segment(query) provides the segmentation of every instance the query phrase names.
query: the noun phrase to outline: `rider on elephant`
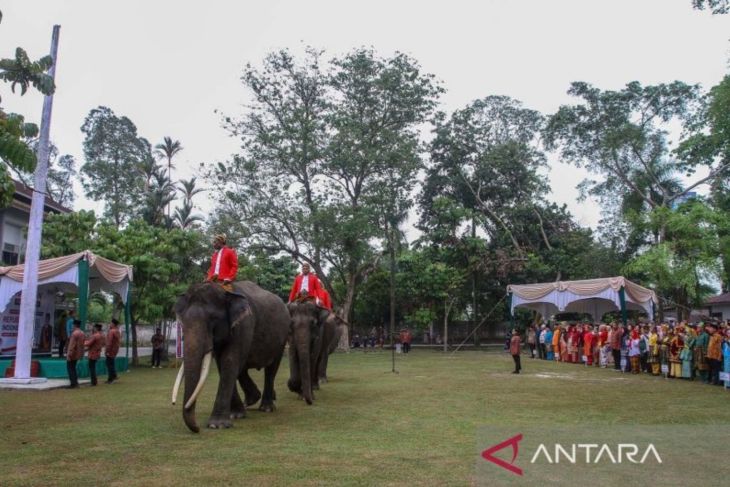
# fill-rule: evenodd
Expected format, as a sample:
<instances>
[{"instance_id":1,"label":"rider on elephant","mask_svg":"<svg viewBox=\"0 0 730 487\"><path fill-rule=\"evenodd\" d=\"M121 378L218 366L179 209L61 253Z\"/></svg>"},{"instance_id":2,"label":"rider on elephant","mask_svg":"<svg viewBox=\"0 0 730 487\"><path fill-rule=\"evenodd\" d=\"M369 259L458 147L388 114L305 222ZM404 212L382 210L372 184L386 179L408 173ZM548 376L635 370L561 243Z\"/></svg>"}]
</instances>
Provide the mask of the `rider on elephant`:
<instances>
[{"instance_id":1,"label":"rider on elephant","mask_svg":"<svg viewBox=\"0 0 730 487\"><path fill-rule=\"evenodd\" d=\"M307 262L302 265L302 272L296 276L290 292L289 303L290 303L301 297L312 296L319 302L322 288L318 278L310 270L310 266Z\"/></svg>"},{"instance_id":2,"label":"rider on elephant","mask_svg":"<svg viewBox=\"0 0 730 487\"><path fill-rule=\"evenodd\" d=\"M231 282L235 280L238 269L238 261L236 251L226 245L226 236L223 234L219 234L214 237L212 244L215 249L207 276L207 281L215 282L217 281L221 282L224 289L232 291Z\"/></svg>"}]
</instances>

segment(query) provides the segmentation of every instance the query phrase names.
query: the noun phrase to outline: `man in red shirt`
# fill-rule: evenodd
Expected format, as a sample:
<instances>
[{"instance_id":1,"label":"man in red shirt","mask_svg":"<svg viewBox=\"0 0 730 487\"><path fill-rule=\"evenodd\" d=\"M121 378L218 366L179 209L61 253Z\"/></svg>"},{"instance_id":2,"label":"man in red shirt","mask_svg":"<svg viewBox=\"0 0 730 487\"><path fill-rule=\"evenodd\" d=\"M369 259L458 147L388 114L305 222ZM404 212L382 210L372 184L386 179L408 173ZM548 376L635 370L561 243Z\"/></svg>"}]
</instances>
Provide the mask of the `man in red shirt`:
<instances>
[{"instance_id":1,"label":"man in red shirt","mask_svg":"<svg viewBox=\"0 0 730 487\"><path fill-rule=\"evenodd\" d=\"M231 248L226 246L226 236L223 234L219 234L214 237L212 244L215 250L211 260L211 264L207 276L207 281L213 282L220 281L226 290L232 290L231 283L236 277L238 266L237 253Z\"/></svg>"},{"instance_id":2,"label":"man in red shirt","mask_svg":"<svg viewBox=\"0 0 730 487\"><path fill-rule=\"evenodd\" d=\"M88 362L92 387L97 385L96 364L101 355L101 351L104 345L105 341L104 337L102 333L102 328L101 324L94 324L94 330L89 340L85 340L85 346L88 350Z\"/></svg>"},{"instance_id":3,"label":"man in red shirt","mask_svg":"<svg viewBox=\"0 0 730 487\"><path fill-rule=\"evenodd\" d=\"M115 363L115 359L119 351L121 340L121 335L118 329L119 322L115 319L112 319L106 339L106 345L105 350L108 379L105 383L109 384L113 383L117 378Z\"/></svg>"},{"instance_id":4,"label":"man in red shirt","mask_svg":"<svg viewBox=\"0 0 730 487\"><path fill-rule=\"evenodd\" d=\"M320 299L322 289L318 279L315 275L310 272L310 266L307 262L302 265L302 272L296 276L290 292L289 301L290 303L300 297L307 296L313 296L317 299Z\"/></svg>"}]
</instances>

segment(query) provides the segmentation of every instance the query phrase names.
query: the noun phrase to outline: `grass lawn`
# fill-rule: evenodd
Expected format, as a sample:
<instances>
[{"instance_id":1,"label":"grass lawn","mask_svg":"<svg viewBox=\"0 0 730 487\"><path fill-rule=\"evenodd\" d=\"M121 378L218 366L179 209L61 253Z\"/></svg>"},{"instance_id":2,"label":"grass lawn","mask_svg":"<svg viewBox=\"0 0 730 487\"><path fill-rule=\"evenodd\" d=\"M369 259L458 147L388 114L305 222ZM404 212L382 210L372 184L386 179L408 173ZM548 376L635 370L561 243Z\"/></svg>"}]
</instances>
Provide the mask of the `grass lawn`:
<instances>
[{"instance_id":1,"label":"grass lawn","mask_svg":"<svg viewBox=\"0 0 730 487\"><path fill-rule=\"evenodd\" d=\"M511 375L512 359L504 353L460 352L452 357L432 350L416 350L407 356L397 356L398 374L391 374L390 352L335 354L330 359L331 381L317 393L315 404L309 407L286 389L289 368L285 360L277 378L278 410L270 415L252 410L230 430L204 430L193 435L183 424L180 406L169 405L175 373L173 369L134 368L116 384L43 392L0 391L0 485L456 485L469 485L474 480L476 434L481 425L531 425L547 423L608 425L617 424L730 424L730 392L692 382L620 374L606 370L523 359L524 375ZM218 377L212 372L197 408L198 422L203 425L211 410ZM254 380L263 388L262 372L253 373Z\"/></svg>"}]
</instances>

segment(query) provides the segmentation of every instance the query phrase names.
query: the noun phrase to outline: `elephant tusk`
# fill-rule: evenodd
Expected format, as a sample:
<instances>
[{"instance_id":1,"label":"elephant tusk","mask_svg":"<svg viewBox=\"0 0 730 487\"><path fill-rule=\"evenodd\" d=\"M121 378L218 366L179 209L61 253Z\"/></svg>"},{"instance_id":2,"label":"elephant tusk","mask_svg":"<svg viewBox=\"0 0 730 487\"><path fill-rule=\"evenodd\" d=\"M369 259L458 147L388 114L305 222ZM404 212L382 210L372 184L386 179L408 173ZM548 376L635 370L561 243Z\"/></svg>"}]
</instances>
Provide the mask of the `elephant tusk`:
<instances>
[{"instance_id":1,"label":"elephant tusk","mask_svg":"<svg viewBox=\"0 0 730 487\"><path fill-rule=\"evenodd\" d=\"M199 394L203 387L209 373L210 369L210 365L212 357L212 352L207 352L203 359L202 369L200 378L196 387L189 399L185 405L185 409L191 408L194 404Z\"/></svg>"},{"instance_id":2,"label":"elephant tusk","mask_svg":"<svg viewBox=\"0 0 730 487\"><path fill-rule=\"evenodd\" d=\"M177 375L174 385L172 393L172 405L175 405L178 395L179 390L184 374L184 364L182 364Z\"/></svg>"}]
</instances>

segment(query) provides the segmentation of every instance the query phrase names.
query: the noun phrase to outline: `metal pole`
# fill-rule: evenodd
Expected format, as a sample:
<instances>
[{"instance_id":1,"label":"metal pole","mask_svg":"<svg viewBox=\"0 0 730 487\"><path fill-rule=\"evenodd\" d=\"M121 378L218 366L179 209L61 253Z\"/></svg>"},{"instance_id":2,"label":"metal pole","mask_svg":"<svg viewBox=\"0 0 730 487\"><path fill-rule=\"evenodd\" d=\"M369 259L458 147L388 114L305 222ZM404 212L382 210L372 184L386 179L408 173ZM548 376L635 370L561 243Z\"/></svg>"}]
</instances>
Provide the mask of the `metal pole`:
<instances>
[{"instance_id":1,"label":"metal pole","mask_svg":"<svg viewBox=\"0 0 730 487\"><path fill-rule=\"evenodd\" d=\"M34 189L32 199L29 222L20 310L15 372L14 379L30 379L30 370L36 306L38 277L38 263L40 256L40 249L49 155L49 147L50 129L53 100L53 93L44 97L40 132L37 153L37 163L34 175ZM60 25L54 25L50 53L53 63L49 70L48 75L54 80L58 57L57 55Z\"/></svg>"}]
</instances>

